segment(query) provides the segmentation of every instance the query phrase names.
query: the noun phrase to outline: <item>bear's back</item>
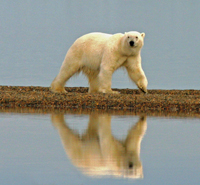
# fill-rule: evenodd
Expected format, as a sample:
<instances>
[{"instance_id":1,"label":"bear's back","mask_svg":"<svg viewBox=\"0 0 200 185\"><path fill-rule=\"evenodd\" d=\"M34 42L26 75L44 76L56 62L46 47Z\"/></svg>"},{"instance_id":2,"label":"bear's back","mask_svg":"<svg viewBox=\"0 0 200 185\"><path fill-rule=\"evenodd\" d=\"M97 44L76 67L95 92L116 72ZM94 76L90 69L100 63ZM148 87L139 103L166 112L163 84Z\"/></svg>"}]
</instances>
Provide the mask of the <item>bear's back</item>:
<instances>
[{"instance_id":1,"label":"bear's back","mask_svg":"<svg viewBox=\"0 0 200 185\"><path fill-rule=\"evenodd\" d=\"M109 34L98 32L94 32L87 34L80 37L75 41L79 43L79 44L82 43L87 44L85 43L91 44L106 43L108 40L112 35L113 34Z\"/></svg>"}]
</instances>

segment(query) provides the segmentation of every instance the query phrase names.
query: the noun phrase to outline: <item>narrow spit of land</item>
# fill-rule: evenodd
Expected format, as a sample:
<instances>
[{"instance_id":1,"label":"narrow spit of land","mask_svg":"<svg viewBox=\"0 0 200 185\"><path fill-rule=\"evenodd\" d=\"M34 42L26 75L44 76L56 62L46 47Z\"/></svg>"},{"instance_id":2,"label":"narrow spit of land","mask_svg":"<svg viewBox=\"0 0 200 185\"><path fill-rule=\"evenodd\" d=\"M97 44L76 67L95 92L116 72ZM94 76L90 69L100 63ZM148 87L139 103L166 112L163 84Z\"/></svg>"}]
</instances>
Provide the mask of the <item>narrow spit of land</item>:
<instances>
[{"instance_id":1,"label":"narrow spit of land","mask_svg":"<svg viewBox=\"0 0 200 185\"><path fill-rule=\"evenodd\" d=\"M67 94L59 94L51 92L48 87L20 86L0 86L0 109L11 108L28 108L51 109L55 109L82 110L84 109L91 110L95 109L100 110L116 110L144 112L145 113L150 111L151 112L155 111L160 112L160 111L177 112L200 114L200 90L148 90L148 94L142 94L139 90L129 89L112 89L120 92L120 94L101 94L103 93L91 94L87 93L89 88L81 87L66 87Z\"/></svg>"}]
</instances>

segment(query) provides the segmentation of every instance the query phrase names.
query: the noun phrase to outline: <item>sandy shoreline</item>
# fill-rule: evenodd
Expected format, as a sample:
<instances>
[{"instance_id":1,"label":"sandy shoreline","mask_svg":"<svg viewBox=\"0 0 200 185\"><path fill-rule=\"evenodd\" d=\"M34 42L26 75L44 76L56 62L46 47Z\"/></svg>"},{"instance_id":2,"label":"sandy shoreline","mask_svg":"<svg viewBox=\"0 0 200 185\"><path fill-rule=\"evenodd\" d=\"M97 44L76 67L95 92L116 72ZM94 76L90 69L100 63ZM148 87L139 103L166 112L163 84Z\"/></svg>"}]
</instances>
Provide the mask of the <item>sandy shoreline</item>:
<instances>
[{"instance_id":1,"label":"sandy shoreline","mask_svg":"<svg viewBox=\"0 0 200 185\"><path fill-rule=\"evenodd\" d=\"M50 92L48 87L22 86L0 86L0 109L28 108L41 109L45 110L49 109L70 110L105 110L109 111L114 110L142 112L146 113L149 112L165 112L191 114L200 114L200 90L149 90L147 95L145 95L138 90L130 89L113 89L120 92L120 95L112 94L91 94L87 93L88 88L82 87L65 87L68 93L64 94L57 94Z\"/></svg>"}]
</instances>

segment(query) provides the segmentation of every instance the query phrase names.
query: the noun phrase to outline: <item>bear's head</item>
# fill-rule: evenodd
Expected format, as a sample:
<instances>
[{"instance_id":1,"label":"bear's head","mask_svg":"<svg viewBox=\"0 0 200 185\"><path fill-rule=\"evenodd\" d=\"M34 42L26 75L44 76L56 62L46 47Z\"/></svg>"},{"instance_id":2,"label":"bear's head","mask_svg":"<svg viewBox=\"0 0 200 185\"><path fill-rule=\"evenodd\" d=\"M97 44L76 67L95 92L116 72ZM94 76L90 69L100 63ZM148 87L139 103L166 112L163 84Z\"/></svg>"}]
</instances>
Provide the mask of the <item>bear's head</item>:
<instances>
[{"instance_id":1,"label":"bear's head","mask_svg":"<svg viewBox=\"0 0 200 185\"><path fill-rule=\"evenodd\" d=\"M141 33L134 31L130 31L132 32L126 32L123 37L123 48L126 54L129 55L134 55L138 53L141 49L144 43L144 41L145 33Z\"/></svg>"}]
</instances>

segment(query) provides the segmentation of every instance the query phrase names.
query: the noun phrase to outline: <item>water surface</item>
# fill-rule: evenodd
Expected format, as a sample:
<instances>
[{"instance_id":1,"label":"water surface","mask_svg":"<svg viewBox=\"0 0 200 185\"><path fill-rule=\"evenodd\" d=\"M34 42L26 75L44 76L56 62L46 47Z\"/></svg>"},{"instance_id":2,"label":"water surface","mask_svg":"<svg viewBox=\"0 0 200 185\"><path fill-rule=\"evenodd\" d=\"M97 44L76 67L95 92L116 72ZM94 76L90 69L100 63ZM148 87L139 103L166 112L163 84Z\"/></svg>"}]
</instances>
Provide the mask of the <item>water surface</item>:
<instances>
[{"instance_id":1,"label":"water surface","mask_svg":"<svg viewBox=\"0 0 200 185\"><path fill-rule=\"evenodd\" d=\"M2 185L13 184L87 184L130 184L134 183L139 184L169 184L196 184L200 181L199 174L200 149L199 144L200 120L196 118L162 117L147 117L143 115L121 115L99 114L95 113L89 114L71 114L54 113L50 114L10 113L0 113L0 146L1 150L0 157L0 182Z\"/></svg>"}]
</instances>

